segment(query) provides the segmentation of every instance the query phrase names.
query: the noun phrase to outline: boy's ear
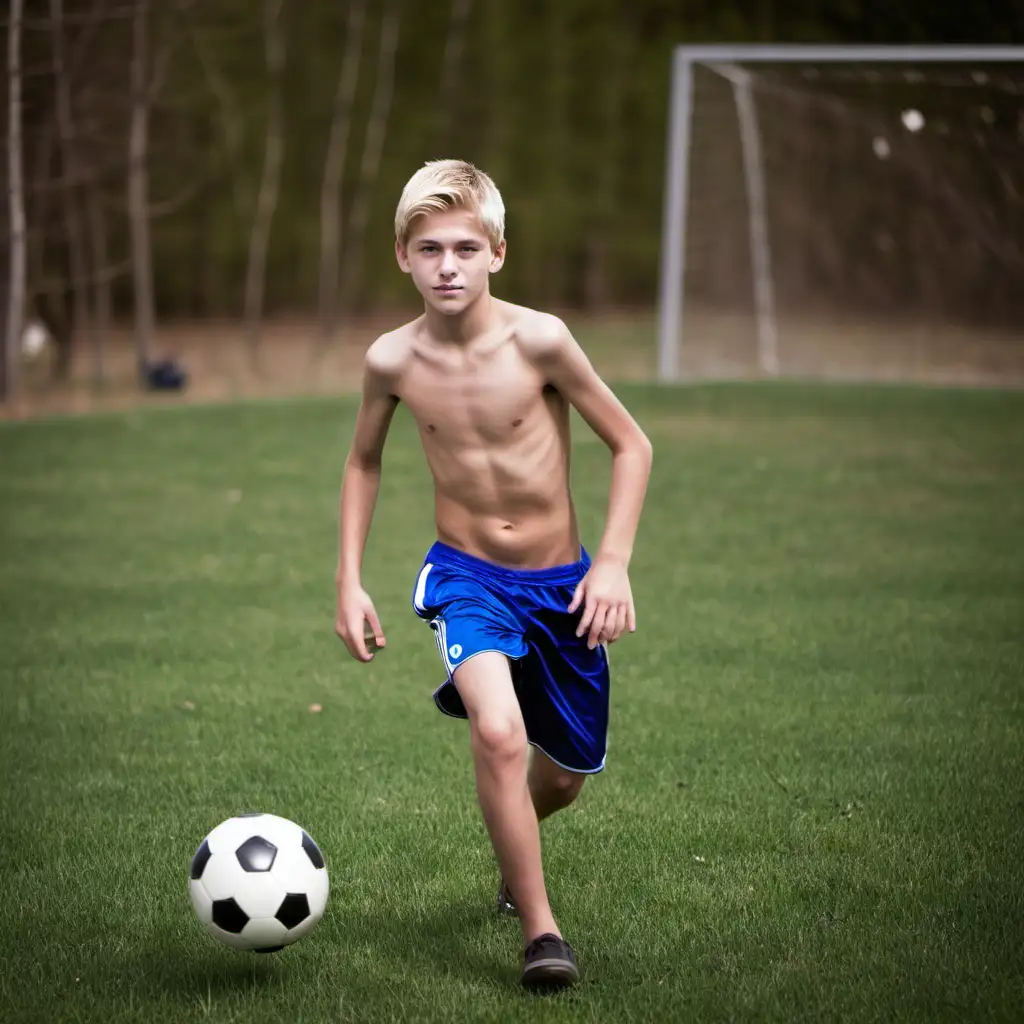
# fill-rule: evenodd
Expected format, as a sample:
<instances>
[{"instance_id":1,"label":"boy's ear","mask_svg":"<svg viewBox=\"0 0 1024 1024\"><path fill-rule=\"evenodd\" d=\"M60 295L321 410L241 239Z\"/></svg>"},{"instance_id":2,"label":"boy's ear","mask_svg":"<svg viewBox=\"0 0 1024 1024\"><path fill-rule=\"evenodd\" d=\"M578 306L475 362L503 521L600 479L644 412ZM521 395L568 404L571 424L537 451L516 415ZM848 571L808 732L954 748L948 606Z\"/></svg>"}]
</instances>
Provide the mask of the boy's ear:
<instances>
[{"instance_id":1,"label":"boy's ear","mask_svg":"<svg viewBox=\"0 0 1024 1024\"><path fill-rule=\"evenodd\" d=\"M402 244L400 240L396 239L395 248L396 258L400 268L405 273L411 273L411 266L409 262L406 247Z\"/></svg>"},{"instance_id":2,"label":"boy's ear","mask_svg":"<svg viewBox=\"0 0 1024 1024\"><path fill-rule=\"evenodd\" d=\"M494 251L492 256L492 260L488 271L493 274L499 271L503 265L505 258L507 244L505 239L502 240Z\"/></svg>"}]
</instances>

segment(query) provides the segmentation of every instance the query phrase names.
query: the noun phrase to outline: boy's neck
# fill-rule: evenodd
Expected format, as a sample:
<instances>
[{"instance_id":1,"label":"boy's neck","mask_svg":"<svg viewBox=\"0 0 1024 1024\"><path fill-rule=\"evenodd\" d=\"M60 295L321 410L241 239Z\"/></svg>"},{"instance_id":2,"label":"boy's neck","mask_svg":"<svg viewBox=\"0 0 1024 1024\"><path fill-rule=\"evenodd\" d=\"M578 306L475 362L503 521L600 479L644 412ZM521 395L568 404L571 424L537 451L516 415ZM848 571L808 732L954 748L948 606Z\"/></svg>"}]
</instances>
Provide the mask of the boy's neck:
<instances>
[{"instance_id":1,"label":"boy's neck","mask_svg":"<svg viewBox=\"0 0 1024 1024\"><path fill-rule=\"evenodd\" d=\"M495 301L488 291L481 295L474 304L468 307L460 314L453 316L446 316L429 307L425 311L426 323L430 335L438 341L456 344L466 344L488 332L492 325L495 311Z\"/></svg>"}]
</instances>

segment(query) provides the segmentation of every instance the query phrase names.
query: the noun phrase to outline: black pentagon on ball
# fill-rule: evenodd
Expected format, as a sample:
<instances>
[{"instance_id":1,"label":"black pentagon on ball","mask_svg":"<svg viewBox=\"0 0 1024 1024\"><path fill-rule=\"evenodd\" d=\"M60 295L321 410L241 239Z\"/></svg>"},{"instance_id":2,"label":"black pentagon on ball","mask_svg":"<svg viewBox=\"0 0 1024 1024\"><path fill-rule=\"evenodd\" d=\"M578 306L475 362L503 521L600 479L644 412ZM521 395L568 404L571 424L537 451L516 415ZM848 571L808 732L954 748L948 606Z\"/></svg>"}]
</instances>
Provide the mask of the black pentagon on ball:
<instances>
[{"instance_id":1,"label":"black pentagon on ball","mask_svg":"<svg viewBox=\"0 0 1024 1024\"><path fill-rule=\"evenodd\" d=\"M207 841L205 838L194 856L191 863L190 874L190 879L197 880L201 878L206 865L212 855Z\"/></svg>"},{"instance_id":2,"label":"black pentagon on ball","mask_svg":"<svg viewBox=\"0 0 1024 1024\"><path fill-rule=\"evenodd\" d=\"M307 897L304 893L288 893L275 914L276 919L287 928L291 929L302 923L311 914Z\"/></svg>"},{"instance_id":3,"label":"black pentagon on ball","mask_svg":"<svg viewBox=\"0 0 1024 1024\"><path fill-rule=\"evenodd\" d=\"M239 934L249 921L249 917L233 898L214 901L212 905L212 920L220 929L233 934Z\"/></svg>"},{"instance_id":4,"label":"black pentagon on ball","mask_svg":"<svg viewBox=\"0 0 1024 1024\"><path fill-rule=\"evenodd\" d=\"M285 948L284 944L283 945L274 946L254 949L253 952L260 954L267 954L279 951Z\"/></svg>"},{"instance_id":5,"label":"black pentagon on ball","mask_svg":"<svg viewBox=\"0 0 1024 1024\"><path fill-rule=\"evenodd\" d=\"M276 846L260 836L252 836L236 849L236 856L243 870L250 872L262 872L269 871L273 865L277 850Z\"/></svg>"},{"instance_id":6,"label":"black pentagon on ball","mask_svg":"<svg viewBox=\"0 0 1024 1024\"><path fill-rule=\"evenodd\" d=\"M303 830L302 837L302 847L311 861L315 868L320 869L324 868L325 864L323 857L320 850L314 840Z\"/></svg>"}]
</instances>

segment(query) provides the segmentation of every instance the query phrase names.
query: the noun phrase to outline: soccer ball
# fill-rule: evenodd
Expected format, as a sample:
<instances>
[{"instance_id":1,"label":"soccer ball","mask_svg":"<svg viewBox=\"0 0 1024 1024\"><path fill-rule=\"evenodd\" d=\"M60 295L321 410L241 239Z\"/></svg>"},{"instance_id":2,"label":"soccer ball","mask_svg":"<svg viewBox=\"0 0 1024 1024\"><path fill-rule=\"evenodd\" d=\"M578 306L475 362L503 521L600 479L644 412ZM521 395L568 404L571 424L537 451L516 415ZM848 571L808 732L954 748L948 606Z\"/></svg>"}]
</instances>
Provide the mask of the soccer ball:
<instances>
[{"instance_id":1,"label":"soccer ball","mask_svg":"<svg viewBox=\"0 0 1024 1024\"><path fill-rule=\"evenodd\" d=\"M214 937L233 948L264 953L275 952L309 934L324 914L329 890L327 871L321 851L307 832L294 822L276 815L259 813L236 816L221 823L207 835L192 858L188 890L198 919Z\"/></svg>"}]
</instances>

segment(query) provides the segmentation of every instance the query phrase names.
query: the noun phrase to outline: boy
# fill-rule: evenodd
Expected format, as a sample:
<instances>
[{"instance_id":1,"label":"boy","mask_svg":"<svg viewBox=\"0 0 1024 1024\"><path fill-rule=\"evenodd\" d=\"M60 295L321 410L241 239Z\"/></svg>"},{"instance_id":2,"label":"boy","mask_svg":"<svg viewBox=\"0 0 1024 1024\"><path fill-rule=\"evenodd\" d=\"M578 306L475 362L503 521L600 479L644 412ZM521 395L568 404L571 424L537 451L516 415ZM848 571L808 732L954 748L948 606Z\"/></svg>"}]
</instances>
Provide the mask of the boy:
<instances>
[{"instance_id":1,"label":"boy","mask_svg":"<svg viewBox=\"0 0 1024 1024\"><path fill-rule=\"evenodd\" d=\"M428 552L414 586L413 608L432 628L448 678L433 696L440 711L468 719L478 798L502 875L499 904L519 915L524 941L522 983L530 988L570 985L580 977L572 948L563 939L549 907L542 870L538 821L574 802L586 777L604 768L609 686L606 646L636 626L627 571L651 465L651 445L637 424L597 374L560 319L491 297L488 278L502 267L506 251L503 201L491 178L464 161L429 162L408 181L396 210L396 257L424 299L424 315L375 341L366 353L362 397L341 488L336 631L354 657L367 663L386 642L377 614L360 581L362 556L378 491L385 438L398 401L406 402L415 419L434 482L437 541ZM592 562L582 549L570 489L570 406L574 406L613 453L607 526Z\"/></svg>"}]
</instances>

